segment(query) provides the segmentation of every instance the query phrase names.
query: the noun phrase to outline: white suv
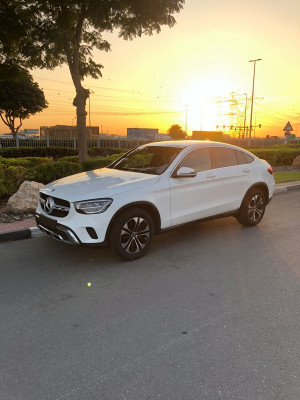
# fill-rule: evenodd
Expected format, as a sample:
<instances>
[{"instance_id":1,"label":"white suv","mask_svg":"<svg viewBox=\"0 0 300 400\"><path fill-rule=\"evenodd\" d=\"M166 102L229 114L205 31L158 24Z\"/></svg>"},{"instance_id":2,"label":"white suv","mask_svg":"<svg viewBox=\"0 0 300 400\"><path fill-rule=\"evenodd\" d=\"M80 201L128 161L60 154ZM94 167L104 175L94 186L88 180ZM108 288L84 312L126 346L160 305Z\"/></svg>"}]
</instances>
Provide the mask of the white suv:
<instances>
[{"instance_id":1,"label":"white suv","mask_svg":"<svg viewBox=\"0 0 300 400\"><path fill-rule=\"evenodd\" d=\"M115 254L125 260L134 260L144 255L150 247L154 234L192 221L227 215L235 216L240 223L246 226L253 226L259 223L263 217L266 205L272 197L274 189L273 171L270 165L247 151L238 147L217 142L203 141L168 141L144 145L130 151L107 167L70 176L56 181L41 188L36 215L37 226L56 240L73 244L109 244Z\"/></svg>"}]
</instances>

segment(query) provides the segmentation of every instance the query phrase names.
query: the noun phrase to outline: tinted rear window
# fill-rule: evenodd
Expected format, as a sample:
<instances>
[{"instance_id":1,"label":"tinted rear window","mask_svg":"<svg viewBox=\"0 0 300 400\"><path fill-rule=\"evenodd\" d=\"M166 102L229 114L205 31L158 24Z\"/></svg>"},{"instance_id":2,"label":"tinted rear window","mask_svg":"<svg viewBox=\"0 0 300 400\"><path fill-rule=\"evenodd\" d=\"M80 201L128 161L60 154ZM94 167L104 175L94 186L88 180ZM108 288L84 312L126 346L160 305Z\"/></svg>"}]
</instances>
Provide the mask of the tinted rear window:
<instances>
[{"instance_id":1,"label":"tinted rear window","mask_svg":"<svg viewBox=\"0 0 300 400\"><path fill-rule=\"evenodd\" d=\"M239 165L243 164L247 164L252 163L254 159L249 155L245 153L240 151L236 151L237 160Z\"/></svg>"},{"instance_id":2,"label":"tinted rear window","mask_svg":"<svg viewBox=\"0 0 300 400\"><path fill-rule=\"evenodd\" d=\"M247 164L246 158L245 158L243 153L239 151L236 151L237 161L239 165L246 164Z\"/></svg>"},{"instance_id":3,"label":"tinted rear window","mask_svg":"<svg viewBox=\"0 0 300 400\"><path fill-rule=\"evenodd\" d=\"M247 163L252 163L254 160L255 159L251 156L245 153L243 153L243 154L246 159Z\"/></svg>"},{"instance_id":4,"label":"tinted rear window","mask_svg":"<svg viewBox=\"0 0 300 400\"><path fill-rule=\"evenodd\" d=\"M211 149L213 157L213 168L221 168L226 167L233 166L237 165L237 158L235 152L235 150L229 148L215 147Z\"/></svg>"}]
</instances>

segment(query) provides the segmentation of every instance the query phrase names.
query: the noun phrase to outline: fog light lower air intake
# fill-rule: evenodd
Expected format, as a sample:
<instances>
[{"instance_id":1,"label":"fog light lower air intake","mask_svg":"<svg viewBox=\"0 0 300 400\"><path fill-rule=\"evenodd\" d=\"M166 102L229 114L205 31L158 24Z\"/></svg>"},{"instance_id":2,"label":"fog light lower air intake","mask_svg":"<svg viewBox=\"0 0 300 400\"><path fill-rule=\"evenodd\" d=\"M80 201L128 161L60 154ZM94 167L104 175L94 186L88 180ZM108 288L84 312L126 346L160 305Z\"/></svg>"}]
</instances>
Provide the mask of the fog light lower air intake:
<instances>
[{"instance_id":1,"label":"fog light lower air intake","mask_svg":"<svg viewBox=\"0 0 300 400\"><path fill-rule=\"evenodd\" d=\"M98 237L96 231L91 227L87 227L86 229L89 235L92 239L98 239Z\"/></svg>"}]
</instances>

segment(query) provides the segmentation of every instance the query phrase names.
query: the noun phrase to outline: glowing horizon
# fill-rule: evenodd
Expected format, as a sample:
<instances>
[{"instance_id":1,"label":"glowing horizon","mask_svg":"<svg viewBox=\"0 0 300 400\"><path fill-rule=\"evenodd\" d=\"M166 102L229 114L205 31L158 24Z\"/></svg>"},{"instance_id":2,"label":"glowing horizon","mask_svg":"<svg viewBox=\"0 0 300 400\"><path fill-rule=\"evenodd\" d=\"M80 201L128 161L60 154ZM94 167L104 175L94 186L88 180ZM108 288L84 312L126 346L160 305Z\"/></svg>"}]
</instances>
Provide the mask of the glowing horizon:
<instances>
[{"instance_id":1,"label":"glowing horizon","mask_svg":"<svg viewBox=\"0 0 300 400\"><path fill-rule=\"evenodd\" d=\"M262 58L256 68L253 125L262 125L262 129L256 128L256 136L274 135L283 137L285 124L290 121L296 135L300 137L300 82L298 78L300 63L297 36L300 31L297 17L300 13L300 4L289 0L284 5L262 4L258 0L245 4L232 0L222 4L215 0L207 4L187 2L181 13L176 16L177 24L173 29L164 28L160 34L127 42L117 38L117 33L106 35L112 45L112 53L94 52L94 60L104 65L103 78L98 80L86 79L83 85L93 91L90 97L91 113L91 124L111 134L125 135L129 127L158 128L160 133L166 133L172 124L179 124L185 129L187 108L187 126L189 135L194 130L216 130L216 126L226 126L226 133L232 133L228 127L242 125L245 106L245 92L250 99L252 88L253 64L248 61L254 58ZM76 124L75 116L76 111L72 103L75 92L67 66L53 70L33 70L32 75L44 91L49 104L49 108L25 121L21 129L61 124L68 125ZM8 132L8 128L0 121L0 133ZM249 126L250 106L248 101L246 126ZM87 100L87 113L90 107ZM289 19L289 25L283 22Z\"/></svg>"}]
</instances>

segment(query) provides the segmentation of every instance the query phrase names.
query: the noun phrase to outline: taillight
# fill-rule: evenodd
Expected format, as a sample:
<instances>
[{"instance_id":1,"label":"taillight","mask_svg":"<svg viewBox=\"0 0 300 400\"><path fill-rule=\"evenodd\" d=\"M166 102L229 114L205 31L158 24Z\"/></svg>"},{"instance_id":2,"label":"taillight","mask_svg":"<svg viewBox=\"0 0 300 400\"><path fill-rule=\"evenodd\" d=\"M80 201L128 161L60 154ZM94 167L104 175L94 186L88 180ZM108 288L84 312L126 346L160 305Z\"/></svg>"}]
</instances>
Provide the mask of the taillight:
<instances>
[{"instance_id":1,"label":"taillight","mask_svg":"<svg viewBox=\"0 0 300 400\"><path fill-rule=\"evenodd\" d=\"M268 171L272 176L274 173L273 168L271 167L270 168L269 166Z\"/></svg>"}]
</instances>

